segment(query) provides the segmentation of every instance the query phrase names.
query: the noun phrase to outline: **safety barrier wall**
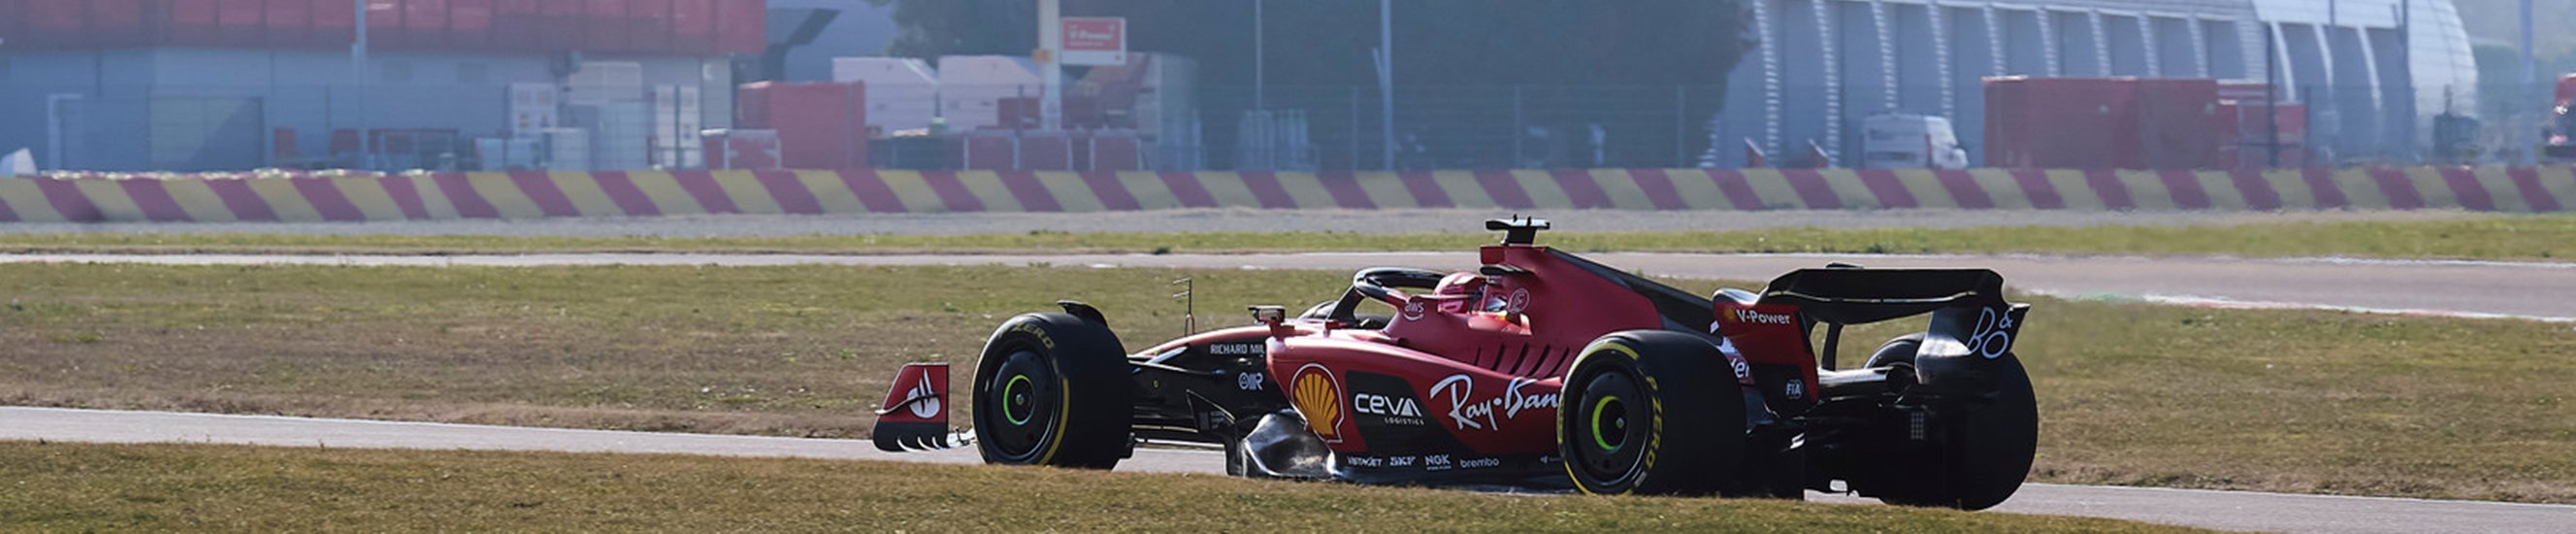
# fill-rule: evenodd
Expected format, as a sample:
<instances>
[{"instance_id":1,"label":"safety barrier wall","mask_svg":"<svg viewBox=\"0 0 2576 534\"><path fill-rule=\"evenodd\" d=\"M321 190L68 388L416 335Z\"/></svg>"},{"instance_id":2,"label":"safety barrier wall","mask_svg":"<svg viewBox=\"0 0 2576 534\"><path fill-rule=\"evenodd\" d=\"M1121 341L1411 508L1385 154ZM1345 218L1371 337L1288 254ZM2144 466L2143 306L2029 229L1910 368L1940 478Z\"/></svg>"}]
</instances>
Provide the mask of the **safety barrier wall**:
<instances>
[{"instance_id":1,"label":"safety barrier wall","mask_svg":"<svg viewBox=\"0 0 2576 534\"><path fill-rule=\"evenodd\" d=\"M2435 209L2506 212L2562 212L2576 197L2576 168L2413 168L2252 170L2248 171L1919 170L1681 169L1457 171L1382 173L1154 172L923 172L894 170L448 173L375 176L245 176L0 178L0 222L90 222L373 221L746 214L1132 211L1181 208L1360 209L1876 210L1881 209L2229 211Z\"/></svg>"}]
</instances>

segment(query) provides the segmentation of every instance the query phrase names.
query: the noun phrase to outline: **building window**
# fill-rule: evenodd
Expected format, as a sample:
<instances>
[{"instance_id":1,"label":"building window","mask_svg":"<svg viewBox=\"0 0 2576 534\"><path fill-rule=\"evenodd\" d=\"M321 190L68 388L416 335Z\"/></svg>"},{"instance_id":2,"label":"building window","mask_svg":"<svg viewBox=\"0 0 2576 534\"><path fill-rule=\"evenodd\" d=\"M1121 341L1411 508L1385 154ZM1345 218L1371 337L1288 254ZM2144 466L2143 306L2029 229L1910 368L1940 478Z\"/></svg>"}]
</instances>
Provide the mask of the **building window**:
<instances>
[{"instance_id":1,"label":"building window","mask_svg":"<svg viewBox=\"0 0 2576 534\"><path fill-rule=\"evenodd\" d=\"M468 62L457 65L457 82L461 84L482 84L488 82L489 72L489 65L479 62Z\"/></svg>"},{"instance_id":2,"label":"building window","mask_svg":"<svg viewBox=\"0 0 2576 534\"><path fill-rule=\"evenodd\" d=\"M389 83L407 83L412 81L414 77L412 62L401 60L389 60L382 63L383 81Z\"/></svg>"}]
</instances>

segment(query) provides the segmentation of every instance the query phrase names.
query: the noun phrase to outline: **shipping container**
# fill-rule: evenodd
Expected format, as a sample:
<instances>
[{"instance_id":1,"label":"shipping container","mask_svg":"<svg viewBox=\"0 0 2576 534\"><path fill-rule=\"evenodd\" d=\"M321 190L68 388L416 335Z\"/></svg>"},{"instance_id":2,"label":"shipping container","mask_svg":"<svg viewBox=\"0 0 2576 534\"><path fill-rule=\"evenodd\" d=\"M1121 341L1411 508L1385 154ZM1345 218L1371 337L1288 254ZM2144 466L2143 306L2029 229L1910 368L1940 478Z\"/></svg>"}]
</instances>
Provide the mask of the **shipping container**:
<instances>
[{"instance_id":1,"label":"shipping container","mask_svg":"<svg viewBox=\"0 0 2576 534\"><path fill-rule=\"evenodd\" d=\"M2034 168L2116 168L2138 145L2139 123L2136 85L2125 79L2004 77L1986 79L1986 161L1992 166Z\"/></svg>"},{"instance_id":2,"label":"shipping container","mask_svg":"<svg viewBox=\"0 0 2576 534\"><path fill-rule=\"evenodd\" d=\"M2121 168L2136 168L2170 170L2220 167L2216 109L2218 101L2218 83L2212 79L2137 79L2140 106L2140 150L2122 156L2130 158L2117 162Z\"/></svg>"},{"instance_id":3,"label":"shipping container","mask_svg":"<svg viewBox=\"0 0 2576 534\"><path fill-rule=\"evenodd\" d=\"M742 86L737 97L737 127L777 131L782 149L782 161L787 167L801 169L845 169L866 167L868 135L865 118L865 85L858 83L791 83L761 82Z\"/></svg>"},{"instance_id":4,"label":"shipping container","mask_svg":"<svg viewBox=\"0 0 2576 534\"><path fill-rule=\"evenodd\" d=\"M265 12L267 0L220 0L217 18L221 46L259 46L266 43L267 23Z\"/></svg>"},{"instance_id":5,"label":"shipping container","mask_svg":"<svg viewBox=\"0 0 2576 534\"><path fill-rule=\"evenodd\" d=\"M745 54L761 53L767 45L767 0L715 0L717 8L717 49L728 53Z\"/></svg>"},{"instance_id":6,"label":"shipping container","mask_svg":"<svg viewBox=\"0 0 2576 534\"><path fill-rule=\"evenodd\" d=\"M666 0L657 2L634 2L629 5L627 16L624 21L628 26L629 49L637 52L650 53L664 53L680 51L673 46L670 18L673 12L671 3Z\"/></svg>"},{"instance_id":7,"label":"shipping container","mask_svg":"<svg viewBox=\"0 0 2576 534\"><path fill-rule=\"evenodd\" d=\"M540 19L544 23L539 30L542 48L550 50L576 50L587 46L586 25L581 22L586 18L586 4L581 0L550 0L543 3Z\"/></svg>"},{"instance_id":8,"label":"shipping container","mask_svg":"<svg viewBox=\"0 0 2576 534\"><path fill-rule=\"evenodd\" d=\"M100 43L115 43L138 42L148 37L144 16L144 0L92 0L87 2L86 23L83 33L87 34L87 38Z\"/></svg>"},{"instance_id":9,"label":"shipping container","mask_svg":"<svg viewBox=\"0 0 2576 534\"><path fill-rule=\"evenodd\" d=\"M314 0L262 0L264 14L261 21L264 26L264 43L286 46L293 46L319 44L312 41L312 11Z\"/></svg>"},{"instance_id":10,"label":"shipping container","mask_svg":"<svg viewBox=\"0 0 2576 534\"><path fill-rule=\"evenodd\" d=\"M222 3L218 0L165 0L163 6L167 10L163 25L165 29L164 37L173 43L193 43L213 44L221 42L221 35L219 19Z\"/></svg>"},{"instance_id":11,"label":"shipping container","mask_svg":"<svg viewBox=\"0 0 2576 534\"><path fill-rule=\"evenodd\" d=\"M587 4L586 16L581 20L586 26L585 48L595 50L629 50L630 42L626 19L629 6L627 0L578 0Z\"/></svg>"},{"instance_id":12,"label":"shipping container","mask_svg":"<svg viewBox=\"0 0 2576 534\"><path fill-rule=\"evenodd\" d=\"M716 48L715 6L712 0L672 0L673 47L678 50L711 50Z\"/></svg>"},{"instance_id":13,"label":"shipping container","mask_svg":"<svg viewBox=\"0 0 2576 534\"><path fill-rule=\"evenodd\" d=\"M355 4L351 2L332 0L312 0L311 24L307 41L314 46L346 46L354 40L357 11Z\"/></svg>"},{"instance_id":14,"label":"shipping container","mask_svg":"<svg viewBox=\"0 0 2576 534\"><path fill-rule=\"evenodd\" d=\"M496 0L447 0L449 4L447 37L450 49L473 50L487 50L495 48L494 18L496 9Z\"/></svg>"},{"instance_id":15,"label":"shipping container","mask_svg":"<svg viewBox=\"0 0 2576 534\"><path fill-rule=\"evenodd\" d=\"M783 168L780 143L777 132L769 130L735 130L706 130L701 136L706 156L706 167L710 169L729 170L775 170Z\"/></svg>"},{"instance_id":16,"label":"shipping container","mask_svg":"<svg viewBox=\"0 0 2576 534\"><path fill-rule=\"evenodd\" d=\"M502 50L541 49L544 44L542 36L551 30L546 26L544 0L495 0L491 47Z\"/></svg>"}]
</instances>

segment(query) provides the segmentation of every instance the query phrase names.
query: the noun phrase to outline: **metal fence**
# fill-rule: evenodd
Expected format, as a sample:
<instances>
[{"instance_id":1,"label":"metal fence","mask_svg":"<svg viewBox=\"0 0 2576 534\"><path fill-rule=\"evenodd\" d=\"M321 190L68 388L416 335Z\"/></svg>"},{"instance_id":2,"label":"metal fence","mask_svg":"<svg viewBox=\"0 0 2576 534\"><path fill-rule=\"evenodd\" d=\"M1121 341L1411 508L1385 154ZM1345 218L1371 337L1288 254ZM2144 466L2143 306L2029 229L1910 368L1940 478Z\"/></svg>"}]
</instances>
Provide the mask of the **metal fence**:
<instances>
[{"instance_id":1,"label":"metal fence","mask_svg":"<svg viewBox=\"0 0 2576 534\"><path fill-rule=\"evenodd\" d=\"M1770 154L1773 166L1798 164L1811 140L1843 166L1858 165L1859 119L1879 112L1950 116L1968 154L1982 155L1985 107L1978 85L1946 87L1786 87L1769 103L1757 91L1704 86L1622 87L1456 86L1399 87L1395 92L1392 136L1384 126L1380 92L1373 86L1202 87L1192 93L1185 117L1153 117L1145 128L1147 167L1158 170L1258 170L1315 171L1525 168L1627 168L1743 165L1747 143ZM33 81L0 77L0 154L28 147L43 168L114 171L209 171L280 167L360 167L384 170L490 168L492 147L519 150L538 145L488 143L492 140L526 136L531 118L505 87L418 85L286 85L243 87ZM2327 164L2414 163L2530 163L2550 121L2552 87L2491 84L2474 89L2450 88L2430 97L2369 87L2300 87L2283 94L2305 105L2306 143ZM599 127L574 121L614 123L647 146L638 165L685 169L697 165L697 131L731 125L732 95L716 90L695 98L700 107L664 106L648 87L644 93L615 99L638 107L581 114L555 109L535 113L559 127ZM945 143L880 139L874 160L879 167L940 168L956 165ZM2461 132L2441 140L2433 117L2447 108L2477 122L2441 125ZM941 105L939 114L998 113L997 108ZM2099 135L2092 124L2068 123L2065 135ZM871 101L872 111L908 104ZM643 114L615 121L602 114ZM984 120L982 128L1010 128Z\"/></svg>"}]
</instances>

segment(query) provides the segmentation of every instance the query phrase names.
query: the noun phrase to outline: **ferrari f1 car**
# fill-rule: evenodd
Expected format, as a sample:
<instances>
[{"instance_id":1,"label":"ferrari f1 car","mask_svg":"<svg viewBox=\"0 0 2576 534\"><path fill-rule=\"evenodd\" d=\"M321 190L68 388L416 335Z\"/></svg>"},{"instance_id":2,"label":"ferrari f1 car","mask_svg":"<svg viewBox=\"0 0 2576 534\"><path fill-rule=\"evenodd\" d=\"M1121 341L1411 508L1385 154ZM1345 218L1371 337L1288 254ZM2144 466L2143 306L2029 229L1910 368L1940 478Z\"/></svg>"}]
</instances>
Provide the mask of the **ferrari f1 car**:
<instances>
[{"instance_id":1,"label":"ferrari f1 car","mask_svg":"<svg viewBox=\"0 0 2576 534\"><path fill-rule=\"evenodd\" d=\"M1293 316L1276 306L1253 306L1255 325L1201 333L1130 353L1098 310L1077 302L1060 302L1064 312L1021 314L991 335L971 375L973 435L949 435L943 407L945 367L919 363L897 379L877 427L878 446L890 450L974 443L989 463L1111 468L1147 439L1222 445L1229 474L1399 484L1505 484L1571 488L1588 493L1803 497L1805 490L1855 493L1897 504L1982 509L2001 503L2021 486L2033 461L2037 421L2032 385L2012 348L2029 307L2004 300L2000 275L1988 270L1882 270L1843 265L1787 273L1758 293L1727 289L1703 298L1533 242L1546 221L1490 220L1506 239L1480 249L1481 270L1459 274L1387 267L1359 271L1343 295ZM1856 368L1835 365L1843 327L1929 314L1926 330L1885 341ZM1384 303L1388 315L1361 314L1368 302Z\"/></svg>"}]
</instances>

